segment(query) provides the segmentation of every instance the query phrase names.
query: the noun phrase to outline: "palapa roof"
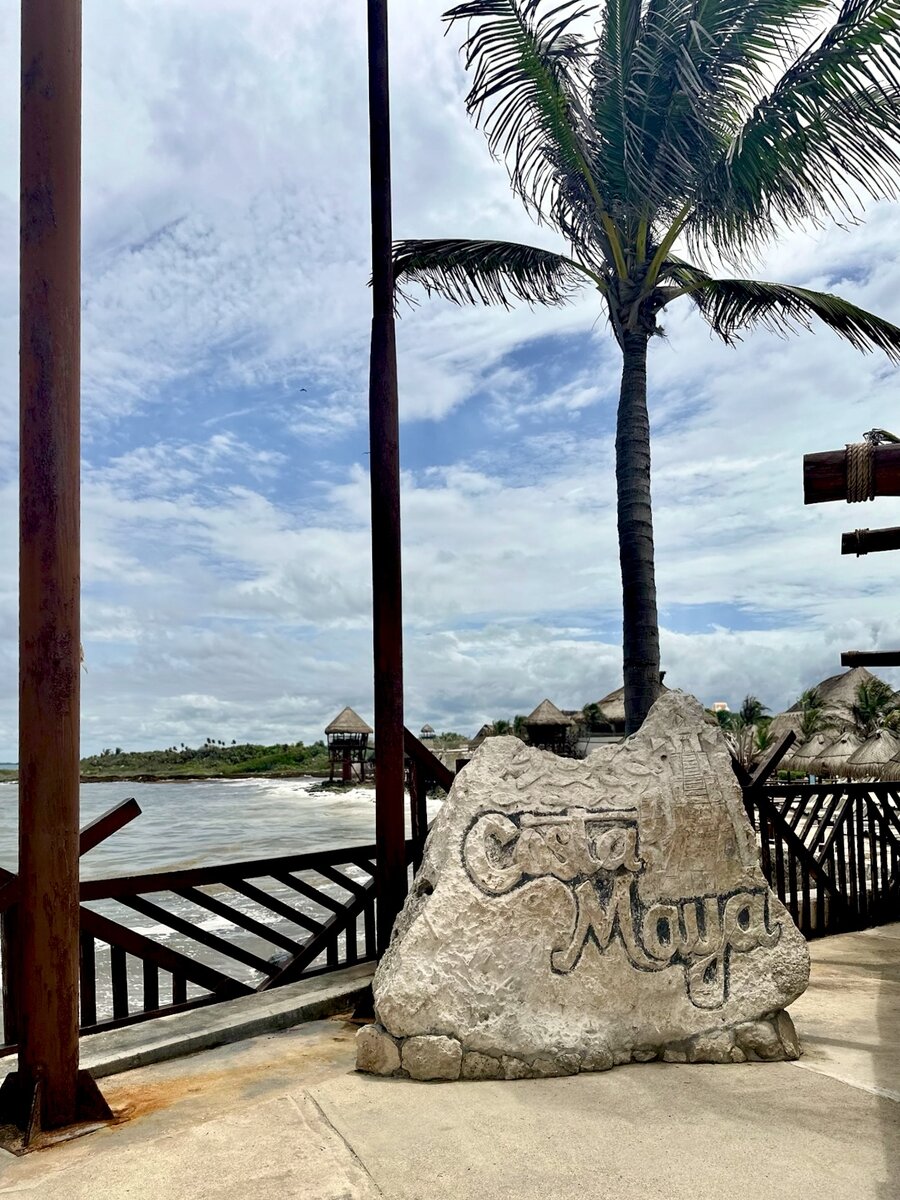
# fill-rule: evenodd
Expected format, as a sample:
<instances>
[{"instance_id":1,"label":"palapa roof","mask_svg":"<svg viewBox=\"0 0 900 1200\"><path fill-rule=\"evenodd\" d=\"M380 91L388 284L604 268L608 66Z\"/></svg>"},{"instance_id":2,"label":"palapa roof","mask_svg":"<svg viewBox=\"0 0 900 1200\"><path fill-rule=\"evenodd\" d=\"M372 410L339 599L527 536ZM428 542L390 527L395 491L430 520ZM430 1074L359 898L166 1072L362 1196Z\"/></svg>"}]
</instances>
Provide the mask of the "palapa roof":
<instances>
[{"instance_id":1,"label":"palapa roof","mask_svg":"<svg viewBox=\"0 0 900 1200\"><path fill-rule=\"evenodd\" d=\"M817 761L827 752L835 740L834 733L819 732L801 746L792 757L792 764L808 766Z\"/></svg>"},{"instance_id":2,"label":"palapa roof","mask_svg":"<svg viewBox=\"0 0 900 1200\"><path fill-rule=\"evenodd\" d=\"M801 725L802 713L789 711L773 717L768 727L771 735L770 749L774 749L788 732L794 732L796 740L791 745L782 760L785 765L789 759L793 759L802 743Z\"/></svg>"},{"instance_id":3,"label":"palapa roof","mask_svg":"<svg viewBox=\"0 0 900 1200\"><path fill-rule=\"evenodd\" d=\"M613 691L597 702L597 706L606 720L612 723L625 723L625 692L624 685ZM671 690L660 682L660 694Z\"/></svg>"},{"instance_id":4,"label":"palapa roof","mask_svg":"<svg viewBox=\"0 0 900 1200\"><path fill-rule=\"evenodd\" d=\"M490 722L483 724L473 739L470 741L469 746L470 751L479 747L487 737L493 735L493 726Z\"/></svg>"},{"instance_id":5,"label":"palapa roof","mask_svg":"<svg viewBox=\"0 0 900 1200\"><path fill-rule=\"evenodd\" d=\"M427 723L421 727L420 733L425 734L434 733L435 731L431 725Z\"/></svg>"},{"instance_id":6,"label":"palapa roof","mask_svg":"<svg viewBox=\"0 0 900 1200\"><path fill-rule=\"evenodd\" d=\"M572 718L567 716L548 699L544 699L530 715L524 719L526 726L536 725L541 726L564 726L572 724Z\"/></svg>"},{"instance_id":7,"label":"palapa roof","mask_svg":"<svg viewBox=\"0 0 900 1200\"><path fill-rule=\"evenodd\" d=\"M824 709L837 709L849 713L856 701L859 684L873 682L876 678L866 667L856 667L849 670L827 678L815 686L818 696L820 707ZM790 712L800 712L799 700L786 711Z\"/></svg>"},{"instance_id":8,"label":"palapa roof","mask_svg":"<svg viewBox=\"0 0 900 1200\"><path fill-rule=\"evenodd\" d=\"M851 730L847 730L828 747L823 754L819 756L814 765L815 773L826 774L843 773L846 769L849 758L862 745L862 739L860 735Z\"/></svg>"},{"instance_id":9,"label":"palapa roof","mask_svg":"<svg viewBox=\"0 0 900 1200\"><path fill-rule=\"evenodd\" d=\"M337 733L372 734L373 730L353 709L348 706L341 711L325 729L326 735Z\"/></svg>"},{"instance_id":10,"label":"palapa roof","mask_svg":"<svg viewBox=\"0 0 900 1200\"><path fill-rule=\"evenodd\" d=\"M847 764L848 774L856 778L871 778L891 781L900 778L900 739L889 730L879 729L862 744L849 758Z\"/></svg>"}]
</instances>

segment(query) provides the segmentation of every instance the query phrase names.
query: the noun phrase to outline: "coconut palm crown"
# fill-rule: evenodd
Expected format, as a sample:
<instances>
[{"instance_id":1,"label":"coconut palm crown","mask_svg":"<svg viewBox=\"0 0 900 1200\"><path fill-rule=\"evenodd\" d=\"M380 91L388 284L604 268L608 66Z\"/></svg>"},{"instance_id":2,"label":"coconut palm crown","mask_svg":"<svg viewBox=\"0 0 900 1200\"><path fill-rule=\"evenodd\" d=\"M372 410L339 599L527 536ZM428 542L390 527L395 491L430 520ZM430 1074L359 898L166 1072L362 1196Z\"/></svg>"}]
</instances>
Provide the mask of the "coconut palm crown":
<instances>
[{"instance_id":1,"label":"coconut palm crown","mask_svg":"<svg viewBox=\"0 0 900 1200\"><path fill-rule=\"evenodd\" d=\"M800 286L713 274L711 260L736 268L787 225L831 218L855 219L867 199L895 197L900 163L900 0L604 0L466 0L444 14L450 27L465 23L464 58L472 79L466 108L486 134L492 154L506 162L513 188L536 219L555 228L569 246L567 254L510 242L460 239L401 241L394 246L397 285L415 282L458 303L564 305L584 285L599 291L623 358L616 438L618 529L623 592L626 729L639 727L659 689L659 648L650 488L650 434L646 395L647 348L664 306L687 296L724 342L757 325L786 334L817 318L860 350L877 348L900 360L900 329L842 299Z\"/></svg>"}]
</instances>

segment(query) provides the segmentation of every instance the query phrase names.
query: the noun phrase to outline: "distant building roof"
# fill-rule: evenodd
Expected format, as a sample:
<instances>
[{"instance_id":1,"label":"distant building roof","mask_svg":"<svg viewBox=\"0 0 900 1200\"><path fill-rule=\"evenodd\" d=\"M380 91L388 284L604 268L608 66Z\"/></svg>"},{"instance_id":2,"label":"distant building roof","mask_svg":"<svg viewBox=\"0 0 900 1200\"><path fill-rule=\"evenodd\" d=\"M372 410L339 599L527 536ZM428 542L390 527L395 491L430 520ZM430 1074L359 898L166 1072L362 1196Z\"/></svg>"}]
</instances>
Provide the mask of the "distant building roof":
<instances>
[{"instance_id":1,"label":"distant building roof","mask_svg":"<svg viewBox=\"0 0 900 1200\"><path fill-rule=\"evenodd\" d=\"M423 734L434 734L435 730L431 725L426 723L427 724L423 725L420 731Z\"/></svg>"},{"instance_id":2,"label":"distant building roof","mask_svg":"<svg viewBox=\"0 0 900 1200\"><path fill-rule=\"evenodd\" d=\"M526 726L533 725L567 725L571 724L572 719L566 715L548 699L544 699L537 707L525 720Z\"/></svg>"},{"instance_id":3,"label":"distant building roof","mask_svg":"<svg viewBox=\"0 0 900 1200\"><path fill-rule=\"evenodd\" d=\"M349 706L343 709L325 729L325 734L344 733L373 734L373 729Z\"/></svg>"}]
</instances>

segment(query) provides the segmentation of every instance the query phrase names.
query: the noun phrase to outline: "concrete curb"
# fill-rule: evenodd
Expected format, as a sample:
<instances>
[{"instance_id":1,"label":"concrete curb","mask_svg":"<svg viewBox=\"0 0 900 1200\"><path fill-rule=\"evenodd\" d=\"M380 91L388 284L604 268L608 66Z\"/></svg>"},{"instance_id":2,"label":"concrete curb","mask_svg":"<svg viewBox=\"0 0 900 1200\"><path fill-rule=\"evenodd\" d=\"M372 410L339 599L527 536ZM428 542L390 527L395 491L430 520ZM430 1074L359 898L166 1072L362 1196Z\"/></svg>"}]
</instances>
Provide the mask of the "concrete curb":
<instances>
[{"instance_id":1,"label":"concrete curb","mask_svg":"<svg viewBox=\"0 0 900 1200\"><path fill-rule=\"evenodd\" d=\"M288 1028L303 1022L322 1019L355 1006L368 992L375 969L375 963L365 963L345 970L324 974L267 992L223 1002L203 1008L153 1019L120 1029L90 1035L81 1039L81 1066L100 1078ZM16 1057L12 1055L0 1062L0 1080L16 1068Z\"/></svg>"}]
</instances>

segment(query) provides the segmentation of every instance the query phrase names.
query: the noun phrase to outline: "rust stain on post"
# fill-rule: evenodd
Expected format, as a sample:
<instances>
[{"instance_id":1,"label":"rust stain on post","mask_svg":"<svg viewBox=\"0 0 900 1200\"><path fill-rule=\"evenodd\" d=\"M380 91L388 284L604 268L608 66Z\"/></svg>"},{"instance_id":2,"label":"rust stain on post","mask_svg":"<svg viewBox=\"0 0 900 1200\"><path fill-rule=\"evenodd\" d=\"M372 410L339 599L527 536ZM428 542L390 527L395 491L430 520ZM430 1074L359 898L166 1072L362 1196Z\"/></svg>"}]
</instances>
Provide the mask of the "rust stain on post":
<instances>
[{"instance_id":1,"label":"rust stain on post","mask_svg":"<svg viewBox=\"0 0 900 1200\"><path fill-rule=\"evenodd\" d=\"M22 36L20 280L20 605L19 810L21 988L19 1074L26 1089L41 1081L41 1126L52 1129L74 1121L78 1107L79 786L80 394L81 0L22 0Z\"/></svg>"}]
</instances>

